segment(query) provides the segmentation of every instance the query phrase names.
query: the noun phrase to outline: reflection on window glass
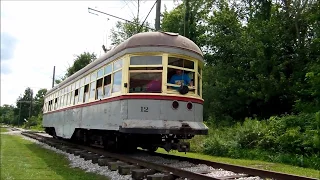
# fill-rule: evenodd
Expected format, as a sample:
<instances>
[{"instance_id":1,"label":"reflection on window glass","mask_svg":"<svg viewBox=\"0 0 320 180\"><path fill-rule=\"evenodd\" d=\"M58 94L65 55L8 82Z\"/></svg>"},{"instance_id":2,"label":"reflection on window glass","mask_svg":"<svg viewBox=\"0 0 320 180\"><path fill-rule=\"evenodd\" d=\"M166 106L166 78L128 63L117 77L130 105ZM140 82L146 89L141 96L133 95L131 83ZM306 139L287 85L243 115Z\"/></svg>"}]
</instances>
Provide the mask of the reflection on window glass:
<instances>
[{"instance_id":1,"label":"reflection on window glass","mask_svg":"<svg viewBox=\"0 0 320 180\"><path fill-rule=\"evenodd\" d=\"M63 100L63 106L66 106L67 100L67 95L64 95Z\"/></svg>"},{"instance_id":2,"label":"reflection on window glass","mask_svg":"<svg viewBox=\"0 0 320 180\"><path fill-rule=\"evenodd\" d=\"M90 92L90 99L95 98L95 93L96 81L95 81L91 83L90 88L91 89Z\"/></svg>"},{"instance_id":3,"label":"reflection on window glass","mask_svg":"<svg viewBox=\"0 0 320 180\"><path fill-rule=\"evenodd\" d=\"M194 69L194 62L192 61L180 58L173 57L169 57L168 60L168 65L181 67L190 69Z\"/></svg>"},{"instance_id":4,"label":"reflection on window glass","mask_svg":"<svg viewBox=\"0 0 320 180\"><path fill-rule=\"evenodd\" d=\"M79 79L76 83L76 88L75 86L76 89L79 88L80 81Z\"/></svg>"},{"instance_id":5,"label":"reflection on window glass","mask_svg":"<svg viewBox=\"0 0 320 180\"><path fill-rule=\"evenodd\" d=\"M161 65L162 63L162 57L160 56L134 56L130 58L130 65Z\"/></svg>"},{"instance_id":6,"label":"reflection on window glass","mask_svg":"<svg viewBox=\"0 0 320 180\"><path fill-rule=\"evenodd\" d=\"M61 96L59 102L60 100L59 107L61 107L63 106L63 96Z\"/></svg>"},{"instance_id":7,"label":"reflection on window glass","mask_svg":"<svg viewBox=\"0 0 320 180\"><path fill-rule=\"evenodd\" d=\"M87 84L86 86L85 84L84 93L84 102L87 102L89 99L89 84Z\"/></svg>"},{"instance_id":8,"label":"reflection on window glass","mask_svg":"<svg viewBox=\"0 0 320 180\"><path fill-rule=\"evenodd\" d=\"M110 64L106 66L105 69L104 73L105 75L108 74L112 72L112 68L111 64Z\"/></svg>"},{"instance_id":9,"label":"reflection on window glass","mask_svg":"<svg viewBox=\"0 0 320 180\"><path fill-rule=\"evenodd\" d=\"M121 68L122 66L122 59L119 60L118 59L115 63L114 61L114 66L113 71L115 71Z\"/></svg>"},{"instance_id":10,"label":"reflection on window glass","mask_svg":"<svg viewBox=\"0 0 320 180\"><path fill-rule=\"evenodd\" d=\"M122 71L117 71L119 72L114 73L113 80L112 93L117 92L119 92L121 90L122 78Z\"/></svg>"},{"instance_id":11,"label":"reflection on window glass","mask_svg":"<svg viewBox=\"0 0 320 180\"><path fill-rule=\"evenodd\" d=\"M96 95L97 99L102 99L103 97L103 90L102 89L103 85L102 87L103 78L97 80L96 91Z\"/></svg>"},{"instance_id":12,"label":"reflection on window glass","mask_svg":"<svg viewBox=\"0 0 320 180\"><path fill-rule=\"evenodd\" d=\"M66 105L69 105L70 103L70 93L68 93L67 96L67 100Z\"/></svg>"},{"instance_id":13,"label":"reflection on window glass","mask_svg":"<svg viewBox=\"0 0 320 180\"><path fill-rule=\"evenodd\" d=\"M85 84L89 84L90 82L90 75L87 75L85 78Z\"/></svg>"},{"instance_id":14,"label":"reflection on window glass","mask_svg":"<svg viewBox=\"0 0 320 180\"><path fill-rule=\"evenodd\" d=\"M109 97L111 94L111 75L107 75L109 76L104 77L104 97Z\"/></svg>"},{"instance_id":15,"label":"reflection on window glass","mask_svg":"<svg viewBox=\"0 0 320 180\"><path fill-rule=\"evenodd\" d=\"M200 93L200 89L201 89L200 85L200 81L201 81L199 74L198 77L198 84L197 82L198 86L197 84L198 88L197 86L198 90L198 95L201 96Z\"/></svg>"},{"instance_id":16,"label":"reflection on window glass","mask_svg":"<svg viewBox=\"0 0 320 180\"><path fill-rule=\"evenodd\" d=\"M92 73L91 76L91 81L95 81L96 80L97 72L96 71Z\"/></svg>"},{"instance_id":17,"label":"reflection on window glass","mask_svg":"<svg viewBox=\"0 0 320 180\"><path fill-rule=\"evenodd\" d=\"M161 93L162 81L162 73L160 72L147 72L149 73L141 72L131 72L130 75L130 83L129 88L130 86L129 92L132 93L141 93L145 92L154 93Z\"/></svg>"},{"instance_id":18,"label":"reflection on window glass","mask_svg":"<svg viewBox=\"0 0 320 180\"><path fill-rule=\"evenodd\" d=\"M79 97L78 96L79 89L76 89L75 91L74 104L78 104Z\"/></svg>"},{"instance_id":19,"label":"reflection on window glass","mask_svg":"<svg viewBox=\"0 0 320 180\"><path fill-rule=\"evenodd\" d=\"M84 81L85 83L84 78L82 78L80 84L80 86L84 85Z\"/></svg>"},{"instance_id":20,"label":"reflection on window glass","mask_svg":"<svg viewBox=\"0 0 320 180\"><path fill-rule=\"evenodd\" d=\"M99 69L101 70L98 70L97 74L97 78L99 78L103 76L103 68Z\"/></svg>"},{"instance_id":21,"label":"reflection on window glass","mask_svg":"<svg viewBox=\"0 0 320 180\"><path fill-rule=\"evenodd\" d=\"M74 95L74 91L72 91L71 94L70 100L70 104L73 105L74 103L74 97L73 99Z\"/></svg>"},{"instance_id":22,"label":"reflection on window glass","mask_svg":"<svg viewBox=\"0 0 320 180\"><path fill-rule=\"evenodd\" d=\"M82 103L83 101L84 87L83 85L80 89L79 96L79 103Z\"/></svg>"}]
</instances>

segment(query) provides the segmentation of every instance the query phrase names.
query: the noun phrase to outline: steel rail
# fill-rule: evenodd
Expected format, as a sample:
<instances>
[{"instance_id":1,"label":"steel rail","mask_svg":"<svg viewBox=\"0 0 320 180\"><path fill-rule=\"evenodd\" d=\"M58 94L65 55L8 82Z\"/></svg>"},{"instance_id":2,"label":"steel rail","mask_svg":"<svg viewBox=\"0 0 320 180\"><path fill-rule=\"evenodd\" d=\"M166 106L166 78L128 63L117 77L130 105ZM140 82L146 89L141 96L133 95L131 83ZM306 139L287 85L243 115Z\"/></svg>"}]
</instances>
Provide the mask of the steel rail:
<instances>
[{"instance_id":1,"label":"steel rail","mask_svg":"<svg viewBox=\"0 0 320 180\"><path fill-rule=\"evenodd\" d=\"M126 156L127 155L108 152L103 150L81 145L68 142L60 140L42 136L38 134L32 133L27 133L31 135L38 136L39 140L43 138L50 141L50 140L77 147L81 149L84 149L88 151L106 156L115 158L117 159L144 167L153 169L157 171L171 173L171 175L179 177L196 179L213 180L213 179L218 180L224 179L223 177L217 178L212 177L201 174L188 171L177 168L171 167L166 165L162 165ZM246 174L252 176L258 176L262 178L268 178L290 180L294 180L298 179L305 180L318 180L315 178L307 177L276 172L258 169L247 167L228 164L211 161L180 156L158 153L149 153L149 154L165 158L177 160L181 161L185 161L196 164L203 164L217 168L220 168L237 173L241 173ZM144 150L137 150L141 152L147 152Z\"/></svg>"},{"instance_id":2,"label":"steel rail","mask_svg":"<svg viewBox=\"0 0 320 180\"><path fill-rule=\"evenodd\" d=\"M303 180L318 180L315 178L307 177L295 175L288 174L277 172L259 169L254 168L235 165L228 164L217 162L205 160L186 157L173 155L172 155L153 152L149 154L162 157L164 158L173 159L177 160L190 162L196 164L203 164L214 167L220 168L238 173L241 173L254 176L258 176L264 178L271 178L283 180L298 180L296 179ZM139 150L142 151L146 151L144 150Z\"/></svg>"},{"instance_id":3,"label":"steel rail","mask_svg":"<svg viewBox=\"0 0 320 180\"><path fill-rule=\"evenodd\" d=\"M122 161L144 167L149 169L153 169L160 172L169 173L174 176L179 177L195 179L208 180L221 180L221 178L216 178L193 172L177 168L172 167L165 165L158 164L130 157L127 156L123 154L117 154L103 151L103 150L81 145L70 143L64 143L66 142L62 140L63 144L68 144L72 146L72 145L81 149L89 151L93 153L96 153L100 155L105 155L103 156L114 158L119 160ZM51 140L58 142L59 140L47 137L45 137L35 133L25 132L24 132L20 134L22 134L31 138L33 138L45 143L46 143ZM48 140L49 141L44 141L44 140Z\"/></svg>"}]
</instances>

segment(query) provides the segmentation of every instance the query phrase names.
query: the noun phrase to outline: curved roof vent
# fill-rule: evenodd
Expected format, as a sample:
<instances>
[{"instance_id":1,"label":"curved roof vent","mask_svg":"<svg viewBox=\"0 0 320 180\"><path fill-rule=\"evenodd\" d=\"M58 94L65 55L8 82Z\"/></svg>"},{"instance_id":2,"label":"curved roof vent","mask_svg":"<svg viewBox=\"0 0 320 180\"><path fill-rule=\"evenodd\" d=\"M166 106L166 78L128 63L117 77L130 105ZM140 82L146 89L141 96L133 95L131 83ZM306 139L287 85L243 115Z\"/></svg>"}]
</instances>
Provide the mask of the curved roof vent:
<instances>
[{"instance_id":1,"label":"curved roof vent","mask_svg":"<svg viewBox=\"0 0 320 180\"><path fill-rule=\"evenodd\" d=\"M178 36L179 34L180 33L167 32L162 32L162 33L172 36Z\"/></svg>"}]
</instances>

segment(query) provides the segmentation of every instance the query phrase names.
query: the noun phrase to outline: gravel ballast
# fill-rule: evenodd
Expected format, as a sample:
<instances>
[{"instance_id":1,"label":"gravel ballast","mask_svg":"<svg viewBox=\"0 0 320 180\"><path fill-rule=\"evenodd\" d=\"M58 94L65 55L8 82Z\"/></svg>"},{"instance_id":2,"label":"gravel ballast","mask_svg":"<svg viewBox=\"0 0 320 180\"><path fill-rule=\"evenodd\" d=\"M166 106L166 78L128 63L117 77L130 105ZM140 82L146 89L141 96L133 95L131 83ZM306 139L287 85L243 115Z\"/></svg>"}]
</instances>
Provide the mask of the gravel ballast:
<instances>
[{"instance_id":1,"label":"gravel ballast","mask_svg":"<svg viewBox=\"0 0 320 180\"><path fill-rule=\"evenodd\" d=\"M57 153L65 155L68 159L71 167L75 168L79 168L85 170L86 172L90 172L106 176L113 180L132 180L131 175L122 175L118 174L118 171L113 171L109 170L107 166L100 166L97 164L92 163L92 160L85 160L79 156L65 152L59 149L55 148L43 143L31 138L24 136L22 136L20 131L11 131L4 134L21 135L24 139L28 140L40 145L42 147L53 151ZM206 171L211 173L205 174L212 177L219 177L237 175L233 172L221 169L217 169L203 164L194 164L189 162L167 159L158 156L154 156L143 154L139 154L137 155L132 155L132 157L141 159L150 162L167 165L172 167L179 168L193 172L200 172ZM243 178L236 178L243 180L259 180L262 178L256 177L247 177Z\"/></svg>"}]
</instances>

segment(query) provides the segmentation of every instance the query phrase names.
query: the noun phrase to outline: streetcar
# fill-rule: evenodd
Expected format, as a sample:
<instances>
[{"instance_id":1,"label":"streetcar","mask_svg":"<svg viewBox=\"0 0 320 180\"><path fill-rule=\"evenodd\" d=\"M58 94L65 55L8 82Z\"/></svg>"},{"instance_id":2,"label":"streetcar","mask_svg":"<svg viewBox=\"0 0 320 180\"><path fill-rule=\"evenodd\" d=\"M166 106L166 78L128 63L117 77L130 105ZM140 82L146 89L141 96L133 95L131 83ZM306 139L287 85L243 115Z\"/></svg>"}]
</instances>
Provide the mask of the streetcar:
<instances>
[{"instance_id":1,"label":"streetcar","mask_svg":"<svg viewBox=\"0 0 320 180\"><path fill-rule=\"evenodd\" d=\"M178 34L169 32L146 32L136 34L95 60L48 91L45 97L43 111L43 126L46 132L54 137L67 139L87 144L98 145L110 150L135 149L139 147L154 152L159 146L167 151L174 150L185 152L190 151L190 144L186 140L192 138L196 135L204 135L208 134L208 128L203 122L202 74L204 63L202 51L194 42L187 38Z\"/></svg>"}]
</instances>

